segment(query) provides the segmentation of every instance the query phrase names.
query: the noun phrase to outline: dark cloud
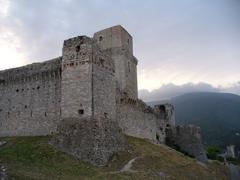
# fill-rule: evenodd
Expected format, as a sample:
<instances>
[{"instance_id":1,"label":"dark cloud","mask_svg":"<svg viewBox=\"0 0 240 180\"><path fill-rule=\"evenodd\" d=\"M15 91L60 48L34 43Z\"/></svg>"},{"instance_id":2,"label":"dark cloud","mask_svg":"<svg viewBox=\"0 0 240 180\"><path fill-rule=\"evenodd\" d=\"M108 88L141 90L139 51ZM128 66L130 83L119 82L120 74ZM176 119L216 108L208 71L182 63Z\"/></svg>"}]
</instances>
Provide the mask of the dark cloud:
<instances>
[{"instance_id":1,"label":"dark cloud","mask_svg":"<svg viewBox=\"0 0 240 180\"><path fill-rule=\"evenodd\" d=\"M179 85L169 84L163 85L158 89L151 91L145 90L147 89L139 90L139 97L146 101L155 101L169 99L173 97L174 97L188 93L195 92L225 92L232 93L240 95L240 82L239 82L227 88L218 87L218 88L212 86L212 85L205 83L199 83L197 84L189 83L181 85L177 86Z\"/></svg>"}]
</instances>

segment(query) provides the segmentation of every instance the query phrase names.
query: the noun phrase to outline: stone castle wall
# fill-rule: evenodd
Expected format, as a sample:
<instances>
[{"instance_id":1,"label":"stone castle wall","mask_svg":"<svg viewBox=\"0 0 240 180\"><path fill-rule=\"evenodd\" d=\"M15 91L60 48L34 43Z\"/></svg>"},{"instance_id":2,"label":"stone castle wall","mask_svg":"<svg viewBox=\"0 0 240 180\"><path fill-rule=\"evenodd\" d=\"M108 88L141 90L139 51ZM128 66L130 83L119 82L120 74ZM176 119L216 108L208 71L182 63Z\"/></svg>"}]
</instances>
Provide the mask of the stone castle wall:
<instances>
[{"instance_id":1,"label":"stone castle wall","mask_svg":"<svg viewBox=\"0 0 240 180\"><path fill-rule=\"evenodd\" d=\"M92 57L92 52L91 39L85 36L81 36L73 38L64 41L63 49L62 68L62 99L61 103L62 111L62 118L77 117L87 117L92 116L92 61L91 63Z\"/></svg>"},{"instance_id":2,"label":"stone castle wall","mask_svg":"<svg viewBox=\"0 0 240 180\"><path fill-rule=\"evenodd\" d=\"M133 54L133 45L131 36L122 26L115 26L95 33L93 38L85 36L74 37L64 41L62 52L62 57L40 63L36 63L18 68L0 71L0 136L13 136L46 135L57 131L57 126L65 120L73 118L83 122L78 123L80 130L78 135L74 141L80 137L86 141L90 138L94 138L93 134L85 135L88 133L98 131L98 136L102 138L95 137L96 142L101 144L92 143L88 148L94 149L104 142L102 153L109 150L113 152L117 149L111 148L111 144L107 144L106 138L112 138L113 145L118 149L118 144L121 132L136 137L148 139L155 143L166 143L170 145L175 146L204 162L206 159L198 130L194 127L175 127L174 107L169 104L157 105L153 108L149 107L142 101L138 99L137 76L137 65L138 61ZM93 154L92 158L102 157L108 159L98 154ZM103 119L105 119L109 121L104 125ZM66 130L64 135L68 136L68 131ZM85 130L84 125L90 128ZM82 157L80 153L78 157ZM115 131L118 131L116 136Z\"/></svg>"},{"instance_id":3,"label":"stone castle wall","mask_svg":"<svg viewBox=\"0 0 240 180\"><path fill-rule=\"evenodd\" d=\"M125 134L136 137L148 139L155 143L159 143L164 144L166 136L165 128L172 123L173 117L174 119L173 107L168 104L161 105L161 107L164 107L165 111L161 112L146 105L143 101L139 100L135 100L130 98L126 95L122 94L117 90L117 120L121 128Z\"/></svg>"},{"instance_id":4,"label":"stone castle wall","mask_svg":"<svg viewBox=\"0 0 240 180\"><path fill-rule=\"evenodd\" d=\"M132 37L123 27L119 26L113 26L115 27L108 28L95 33L93 38L97 43L102 51L105 53L110 55L114 62L116 69L115 75L117 82L118 87L122 92L126 92L131 98L137 100L138 96L137 79L137 60L133 55L133 48Z\"/></svg>"},{"instance_id":5,"label":"stone castle wall","mask_svg":"<svg viewBox=\"0 0 240 180\"><path fill-rule=\"evenodd\" d=\"M142 110L137 104L133 104L130 102L125 102L127 103L119 104L118 107L120 112L118 114L118 122L124 133L129 135L132 136L136 137L149 139L155 141L156 139L156 119L154 114L150 112Z\"/></svg>"},{"instance_id":6,"label":"stone castle wall","mask_svg":"<svg viewBox=\"0 0 240 180\"><path fill-rule=\"evenodd\" d=\"M94 45L93 62L92 67L93 65L93 73L92 71L93 80L92 78L93 84L93 112L94 117L100 119L98 118L104 117L108 118L114 121L116 120L116 87L115 68L114 63L110 56L108 54L104 53L99 50L99 47Z\"/></svg>"},{"instance_id":7,"label":"stone castle wall","mask_svg":"<svg viewBox=\"0 0 240 180\"><path fill-rule=\"evenodd\" d=\"M56 125L61 115L60 103L61 97L61 58L57 58L52 60L41 63L37 63L18 68L2 71L0 73L0 136L29 135L46 135L56 130Z\"/></svg>"},{"instance_id":8,"label":"stone castle wall","mask_svg":"<svg viewBox=\"0 0 240 180\"><path fill-rule=\"evenodd\" d=\"M102 52L92 39L85 36L81 36L69 39L64 42L63 55L62 87L62 118L76 117L80 118L87 117L107 117L111 119L116 119L116 95L115 93L116 89L115 68L114 63L110 56L106 53Z\"/></svg>"},{"instance_id":9,"label":"stone castle wall","mask_svg":"<svg viewBox=\"0 0 240 180\"><path fill-rule=\"evenodd\" d=\"M204 163L208 162L207 161L207 159L205 151L203 145L201 141L201 137L200 128L192 125L187 125L189 126L175 126L168 129L167 130L167 145L188 154L189 155L194 157L198 160Z\"/></svg>"}]
</instances>

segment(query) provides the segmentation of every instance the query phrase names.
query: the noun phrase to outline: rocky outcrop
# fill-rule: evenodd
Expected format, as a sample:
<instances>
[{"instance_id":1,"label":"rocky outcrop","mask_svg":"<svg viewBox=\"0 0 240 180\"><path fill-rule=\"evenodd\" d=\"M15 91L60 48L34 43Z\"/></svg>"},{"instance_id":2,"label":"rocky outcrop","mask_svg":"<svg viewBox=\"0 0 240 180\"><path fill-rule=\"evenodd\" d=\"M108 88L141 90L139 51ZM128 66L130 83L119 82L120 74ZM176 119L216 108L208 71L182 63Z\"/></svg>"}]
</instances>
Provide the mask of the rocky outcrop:
<instances>
[{"instance_id":1,"label":"rocky outcrop","mask_svg":"<svg viewBox=\"0 0 240 180\"><path fill-rule=\"evenodd\" d=\"M106 118L99 119L85 119L73 118L69 118L63 120L58 127L57 132L52 139L50 143L60 150L67 153L75 156L81 160L88 162L96 166L105 166L113 154L126 150L128 146L124 136L121 130L118 126L117 123Z\"/></svg>"}]
</instances>

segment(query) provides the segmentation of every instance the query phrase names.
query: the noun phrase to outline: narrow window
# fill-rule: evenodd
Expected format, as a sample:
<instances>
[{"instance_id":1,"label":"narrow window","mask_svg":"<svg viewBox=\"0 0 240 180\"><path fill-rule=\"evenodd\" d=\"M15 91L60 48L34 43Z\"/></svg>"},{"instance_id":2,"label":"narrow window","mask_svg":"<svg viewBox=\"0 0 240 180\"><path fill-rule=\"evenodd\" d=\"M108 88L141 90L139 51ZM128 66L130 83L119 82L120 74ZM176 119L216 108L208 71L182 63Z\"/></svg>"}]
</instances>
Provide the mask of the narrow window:
<instances>
[{"instance_id":1,"label":"narrow window","mask_svg":"<svg viewBox=\"0 0 240 180\"><path fill-rule=\"evenodd\" d=\"M79 109L78 112L79 115L83 115L84 114L84 110L83 109Z\"/></svg>"},{"instance_id":2,"label":"narrow window","mask_svg":"<svg viewBox=\"0 0 240 180\"><path fill-rule=\"evenodd\" d=\"M25 105L25 109L27 109L27 105Z\"/></svg>"},{"instance_id":3,"label":"narrow window","mask_svg":"<svg viewBox=\"0 0 240 180\"><path fill-rule=\"evenodd\" d=\"M107 118L108 117L108 113L104 112L104 117Z\"/></svg>"},{"instance_id":4,"label":"narrow window","mask_svg":"<svg viewBox=\"0 0 240 180\"><path fill-rule=\"evenodd\" d=\"M45 111L45 116L46 118L47 114Z\"/></svg>"},{"instance_id":5,"label":"narrow window","mask_svg":"<svg viewBox=\"0 0 240 180\"><path fill-rule=\"evenodd\" d=\"M77 48L75 48L76 52L79 52L80 50L80 46L79 45L75 47Z\"/></svg>"},{"instance_id":6,"label":"narrow window","mask_svg":"<svg viewBox=\"0 0 240 180\"><path fill-rule=\"evenodd\" d=\"M161 140L160 139L159 135L157 133L156 136L157 141Z\"/></svg>"},{"instance_id":7,"label":"narrow window","mask_svg":"<svg viewBox=\"0 0 240 180\"><path fill-rule=\"evenodd\" d=\"M130 73L130 62L128 62L128 70Z\"/></svg>"},{"instance_id":8,"label":"narrow window","mask_svg":"<svg viewBox=\"0 0 240 180\"><path fill-rule=\"evenodd\" d=\"M99 38L99 41L102 41L103 39L103 37L101 35Z\"/></svg>"}]
</instances>

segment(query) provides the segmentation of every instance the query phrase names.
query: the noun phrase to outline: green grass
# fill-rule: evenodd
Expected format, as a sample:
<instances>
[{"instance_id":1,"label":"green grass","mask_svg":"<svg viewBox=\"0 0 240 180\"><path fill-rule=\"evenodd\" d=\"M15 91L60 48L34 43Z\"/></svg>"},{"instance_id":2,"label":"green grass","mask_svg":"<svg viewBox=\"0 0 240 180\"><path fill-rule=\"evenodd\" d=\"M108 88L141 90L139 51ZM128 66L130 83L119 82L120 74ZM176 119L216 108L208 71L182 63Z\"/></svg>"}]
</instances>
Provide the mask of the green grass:
<instances>
[{"instance_id":1,"label":"green grass","mask_svg":"<svg viewBox=\"0 0 240 180\"><path fill-rule=\"evenodd\" d=\"M216 162L211 163L207 168L200 165L193 159L164 146L154 145L144 140L131 137L127 137L128 141L131 146L131 150L113 156L108 166L99 168L91 166L90 164L82 162L72 156L66 154L58 151L50 145L48 143L50 137L13 137L9 138L4 138L8 143L0 147L0 163L3 163L8 169L8 173L12 179L22 179L26 180L31 179L37 179L41 180L52 179L64 179L68 180L75 179L153 179L161 179L159 175L162 175L162 179L213 179L214 176L217 179L227 179L230 177L226 167ZM134 163L132 169L138 171L133 173L128 172L118 172L128 161L136 157L138 157Z\"/></svg>"}]
</instances>

